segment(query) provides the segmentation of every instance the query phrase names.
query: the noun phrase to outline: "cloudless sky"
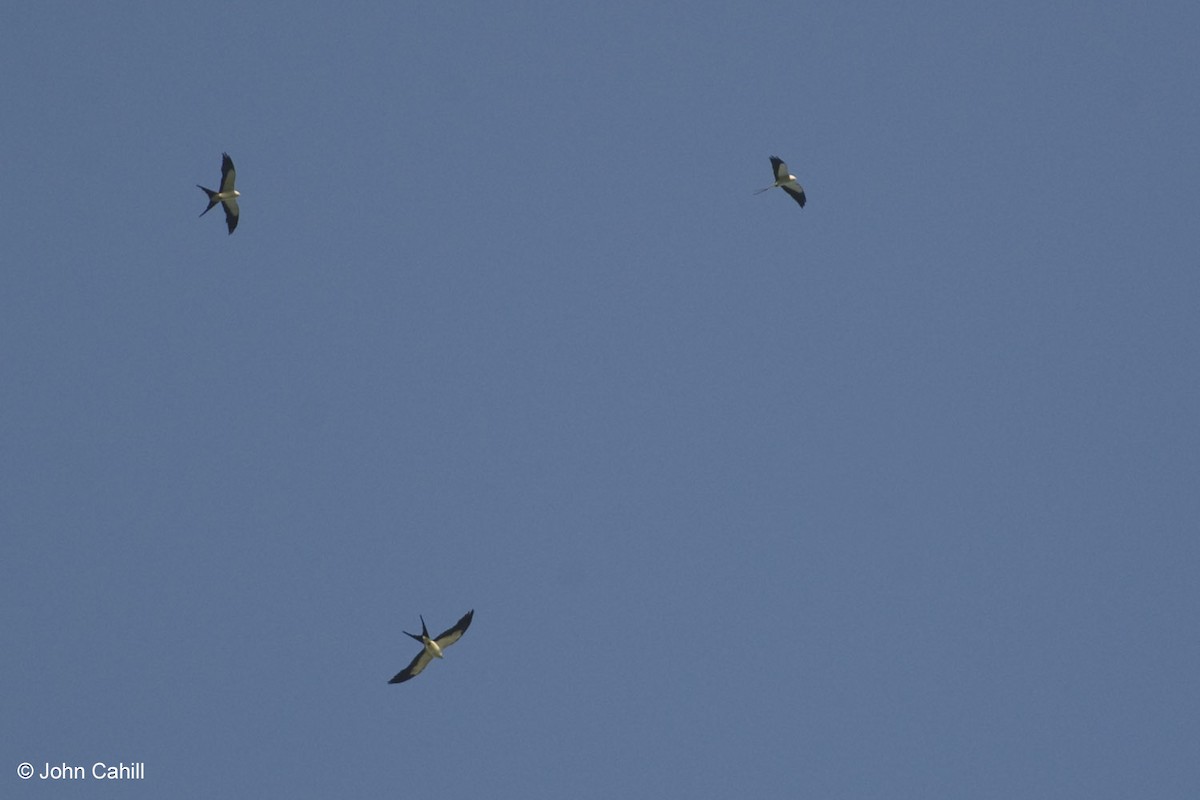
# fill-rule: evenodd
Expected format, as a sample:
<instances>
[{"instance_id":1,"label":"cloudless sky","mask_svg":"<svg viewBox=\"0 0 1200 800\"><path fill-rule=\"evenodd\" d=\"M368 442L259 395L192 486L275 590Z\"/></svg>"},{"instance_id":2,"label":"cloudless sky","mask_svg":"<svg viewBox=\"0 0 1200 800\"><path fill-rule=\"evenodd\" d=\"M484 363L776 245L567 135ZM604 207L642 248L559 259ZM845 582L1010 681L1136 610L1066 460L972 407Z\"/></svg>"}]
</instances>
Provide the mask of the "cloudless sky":
<instances>
[{"instance_id":1,"label":"cloudless sky","mask_svg":"<svg viewBox=\"0 0 1200 800\"><path fill-rule=\"evenodd\" d=\"M1200 224L1200 10L1195 3L133 3L16 3L1 14L0 371L0 795L5 797L876 798L1194 798L1200 795ZM402 630L443 629L474 608L470 632L415 681L386 684L418 651ZM21 781L16 767L92 763L145 763L143 781ZM242 221L232 237L195 185L217 186L222 151L236 162ZM807 189L807 208L772 190L768 155L781 156Z\"/></svg>"}]
</instances>

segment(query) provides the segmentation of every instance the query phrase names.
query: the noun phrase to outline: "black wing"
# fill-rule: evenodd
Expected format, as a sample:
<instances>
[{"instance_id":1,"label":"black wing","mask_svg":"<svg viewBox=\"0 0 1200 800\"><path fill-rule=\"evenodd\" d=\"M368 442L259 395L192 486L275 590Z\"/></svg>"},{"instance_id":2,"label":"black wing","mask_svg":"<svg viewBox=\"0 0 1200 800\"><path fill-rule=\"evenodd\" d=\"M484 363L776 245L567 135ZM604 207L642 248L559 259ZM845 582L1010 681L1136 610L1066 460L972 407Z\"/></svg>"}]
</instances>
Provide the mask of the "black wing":
<instances>
[{"instance_id":1,"label":"black wing","mask_svg":"<svg viewBox=\"0 0 1200 800\"><path fill-rule=\"evenodd\" d=\"M222 172L222 178L220 188L220 192L225 193L233 191L235 187L236 171L232 161L230 157L227 153L223 153Z\"/></svg>"},{"instance_id":2,"label":"black wing","mask_svg":"<svg viewBox=\"0 0 1200 800\"><path fill-rule=\"evenodd\" d=\"M466 614L451 628L440 634L435 640L439 647L444 648L458 641L471 623L473 618L473 609Z\"/></svg>"},{"instance_id":3,"label":"black wing","mask_svg":"<svg viewBox=\"0 0 1200 800\"><path fill-rule=\"evenodd\" d=\"M225 212L229 235L233 233L238 224L240 210L236 198L230 198L221 202Z\"/></svg>"},{"instance_id":4,"label":"black wing","mask_svg":"<svg viewBox=\"0 0 1200 800\"><path fill-rule=\"evenodd\" d=\"M790 185L785 185L781 187L786 192L797 201L799 205L803 208L806 202L806 197L803 188L796 183L794 188Z\"/></svg>"},{"instance_id":5,"label":"black wing","mask_svg":"<svg viewBox=\"0 0 1200 800\"><path fill-rule=\"evenodd\" d=\"M433 658L424 647L406 668L394 676L388 683L395 684L404 682L418 675L428 664Z\"/></svg>"},{"instance_id":6,"label":"black wing","mask_svg":"<svg viewBox=\"0 0 1200 800\"><path fill-rule=\"evenodd\" d=\"M771 155L770 160L776 180L785 179L789 174L786 164L779 158Z\"/></svg>"}]
</instances>

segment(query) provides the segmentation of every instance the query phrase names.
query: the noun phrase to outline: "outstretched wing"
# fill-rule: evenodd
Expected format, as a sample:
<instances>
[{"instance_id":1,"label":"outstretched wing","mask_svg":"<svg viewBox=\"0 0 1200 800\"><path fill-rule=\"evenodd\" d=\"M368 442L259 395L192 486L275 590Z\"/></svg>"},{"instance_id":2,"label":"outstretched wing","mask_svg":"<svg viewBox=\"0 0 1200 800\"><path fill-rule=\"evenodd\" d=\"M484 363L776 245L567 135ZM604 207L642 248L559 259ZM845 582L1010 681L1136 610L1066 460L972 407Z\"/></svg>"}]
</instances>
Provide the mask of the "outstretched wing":
<instances>
[{"instance_id":1,"label":"outstretched wing","mask_svg":"<svg viewBox=\"0 0 1200 800\"><path fill-rule=\"evenodd\" d=\"M473 614L473 609L466 614L451 628L440 634L435 640L440 648L444 648L458 641L472 622Z\"/></svg>"},{"instance_id":2,"label":"outstretched wing","mask_svg":"<svg viewBox=\"0 0 1200 800\"><path fill-rule=\"evenodd\" d=\"M422 649L409 665L403 670L395 675L388 683L391 684L396 684L404 682L420 674L433 658L426 649Z\"/></svg>"},{"instance_id":3,"label":"outstretched wing","mask_svg":"<svg viewBox=\"0 0 1200 800\"><path fill-rule=\"evenodd\" d=\"M779 181L787 178L789 174L786 164L779 158L771 155L770 160L776 180Z\"/></svg>"},{"instance_id":4,"label":"outstretched wing","mask_svg":"<svg viewBox=\"0 0 1200 800\"><path fill-rule=\"evenodd\" d=\"M802 208L805 206L806 198L803 188L798 183L793 182L781 186L785 192L795 199Z\"/></svg>"},{"instance_id":5,"label":"outstretched wing","mask_svg":"<svg viewBox=\"0 0 1200 800\"><path fill-rule=\"evenodd\" d=\"M227 153L223 153L222 172L222 178L220 188L221 193L227 193L231 192L235 189L236 171L230 157Z\"/></svg>"},{"instance_id":6,"label":"outstretched wing","mask_svg":"<svg viewBox=\"0 0 1200 800\"><path fill-rule=\"evenodd\" d=\"M223 206L225 213L229 234L233 233L238 224L239 216L239 207L236 198L230 198L222 201Z\"/></svg>"}]
</instances>

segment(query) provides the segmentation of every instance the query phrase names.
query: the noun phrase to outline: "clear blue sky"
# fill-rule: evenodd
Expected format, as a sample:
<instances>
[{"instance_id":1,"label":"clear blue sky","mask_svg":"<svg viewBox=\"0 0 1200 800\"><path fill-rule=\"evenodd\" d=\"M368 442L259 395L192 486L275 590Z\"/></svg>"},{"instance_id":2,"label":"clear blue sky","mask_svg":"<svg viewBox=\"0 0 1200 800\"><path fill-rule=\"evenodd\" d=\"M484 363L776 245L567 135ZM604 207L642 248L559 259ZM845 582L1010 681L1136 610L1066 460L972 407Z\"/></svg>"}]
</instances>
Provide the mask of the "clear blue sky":
<instances>
[{"instance_id":1,"label":"clear blue sky","mask_svg":"<svg viewBox=\"0 0 1200 800\"><path fill-rule=\"evenodd\" d=\"M19 4L0 23L4 192L0 193L0 601L0 794L5 797L880 798L1194 798L1200 795L1200 47L1196 3L272 3ZM414 656L419 613L438 631L473 607L474 626L443 660L403 686L385 683ZM144 762L143 782L19 780L24 763ZM242 215L234 236L194 184L216 185L223 150L237 163ZM770 154L784 158L808 191L806 209L768 185Z\"/></svg>"}]
</instances>

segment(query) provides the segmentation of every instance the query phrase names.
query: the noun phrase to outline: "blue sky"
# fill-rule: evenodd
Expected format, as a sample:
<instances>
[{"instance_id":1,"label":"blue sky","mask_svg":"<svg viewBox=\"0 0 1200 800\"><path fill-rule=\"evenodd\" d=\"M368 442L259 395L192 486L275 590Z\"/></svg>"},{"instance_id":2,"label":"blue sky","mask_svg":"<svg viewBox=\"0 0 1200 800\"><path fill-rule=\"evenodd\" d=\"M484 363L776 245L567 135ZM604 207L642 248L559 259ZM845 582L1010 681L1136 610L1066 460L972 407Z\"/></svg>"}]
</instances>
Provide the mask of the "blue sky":
<instances>
[{"instance_id":1,"label":"blue sky","mask_svg":"<svg viewBox=\"0 0 1200 800\"><path fill-rule=\"evenodd\" d=\"M0 516L5 556L0 567L1 793L7 797L437 797L1194 798L1200 790L1200 542L1200 236L1194 195L1200 180L1200 12L1194 4L599 3L245 4L37 4L7 11L0 26L3 265L0 269ZM474 625L443 661L403 686L385 683L414 656L419 613L438 631L473 607ZM19 780L17 764L145 763L142 782ZM223 150L237 163L242 217L232 237L194 184L215 185ZM768 155L784 157L809 194L804 210L769 184Z\"/></svg>"}]
</instances>

